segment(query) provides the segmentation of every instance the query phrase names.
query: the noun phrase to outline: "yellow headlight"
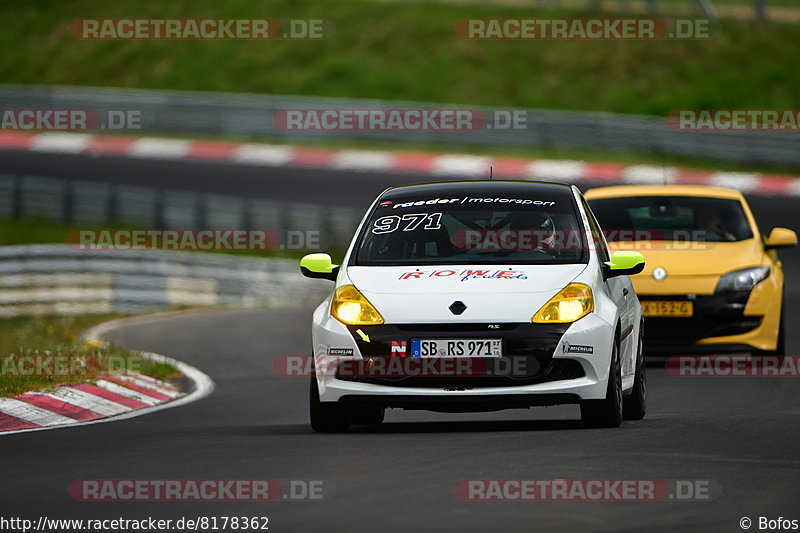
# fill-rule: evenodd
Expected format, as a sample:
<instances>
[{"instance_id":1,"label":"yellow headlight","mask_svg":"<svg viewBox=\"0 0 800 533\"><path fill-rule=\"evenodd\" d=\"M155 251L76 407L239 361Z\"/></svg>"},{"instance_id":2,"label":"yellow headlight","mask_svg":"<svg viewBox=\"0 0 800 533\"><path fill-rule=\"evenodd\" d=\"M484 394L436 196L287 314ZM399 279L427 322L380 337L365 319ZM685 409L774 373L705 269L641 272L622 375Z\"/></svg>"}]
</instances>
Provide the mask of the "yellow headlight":
<instances>
[{"instance_id":1,"label":"yellow headlight","mask_svg":"<svg viewBox=\"0 0 800 533\"><path fill-rule=\"evenodd\" d=\"M352 285L345 285L338 288L335 292L331 307L331 315L345 324L352 325L375 325L384 323L383 318L367 299Z\"/></svg>"},{"instance_id":2,"label":"yellow headlight","mask_svg":"<svg viewBox=\"0 0 800 533\"><path fill-rule=\"evenodd\" d=\"M581 283L571 283L545 304L532 318L532 322L537 323L569 323L574 322L583 317L594 310L594 303L592 290L589 286Z\"/></svg>"}]
</instances>

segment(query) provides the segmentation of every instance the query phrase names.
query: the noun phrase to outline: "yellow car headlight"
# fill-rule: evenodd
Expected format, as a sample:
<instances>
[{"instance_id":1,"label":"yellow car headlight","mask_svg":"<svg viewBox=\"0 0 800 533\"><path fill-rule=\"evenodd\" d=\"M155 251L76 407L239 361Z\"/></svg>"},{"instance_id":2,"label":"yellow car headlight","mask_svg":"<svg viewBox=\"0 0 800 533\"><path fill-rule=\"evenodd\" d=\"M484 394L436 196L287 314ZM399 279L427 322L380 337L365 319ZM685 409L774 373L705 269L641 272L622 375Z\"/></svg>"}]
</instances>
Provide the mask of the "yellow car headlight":
<instances>
[{"instance_id":1,"label":"yellow car headlight","mask_svg":"<svg viewBox=\"0 0 800 533\"><path fill-rule=\"evenodd\" d=\"M578 320L594 310L594 302L592 290L589 286L581 283L571 283L547 302L532 318L532 322L537 323L570 323Z\"/></svg>"},{"instance_id":2,"label":"yellow car headlight","mask_svg":"<svg viewBox=\"0 0 800 533\"><path fill-rule=\"evenodd\" d=\"M372 325L383 324L384 320L380 314L368 300L352 285L344 285L335 290L331 306L331 315L343 323L349 325Z\"/></svg>"}]
</instances>

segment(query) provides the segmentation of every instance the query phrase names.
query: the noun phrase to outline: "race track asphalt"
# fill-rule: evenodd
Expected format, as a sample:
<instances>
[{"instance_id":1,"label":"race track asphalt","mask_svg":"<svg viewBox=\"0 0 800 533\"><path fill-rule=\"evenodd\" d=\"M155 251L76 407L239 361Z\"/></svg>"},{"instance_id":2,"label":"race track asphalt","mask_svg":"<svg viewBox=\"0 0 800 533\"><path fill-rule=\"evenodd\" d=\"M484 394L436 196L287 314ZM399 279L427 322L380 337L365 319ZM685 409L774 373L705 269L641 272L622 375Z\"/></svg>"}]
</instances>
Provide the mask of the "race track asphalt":
<instances>
[{"instance_id":1,"label":"race track asphalt","mask_svg":"<svg viewBox=\"0 0 800 533\"><path fill-rule=\"evenodd\" d=\"M443 414L390 410L385 423L377 428L359 428L348 434L314 434L307 422L307 379L277 376L271 367L274 357L309 353L311 309L274 309L184 313L119 327L106 336L127 346L159 352L189 363L209 374L218 386L212 395L197 402L133 419L68 429L0 437L0 516L67 518L170 518L206 516L268 516L270 531L389 531L739 531L741 517L799 518L800 379L678 378L657 367L649 369L649 415L642 421L626 422L618 429L582 429L575 406L476 414ZM120 158L99 159L36 154L38 167L27 172L39 175L78 175L85 180L121 179L121 175L146 175L148 180L169 182L177 173L188 187L234 194L258 190L287 199L313 191L314 200L364 205L373 192L399 180L395 175L347 174L305 169L256 169L216 164L138 162L138 171ZM322 480L324 498L320 501L231 502L77 502L66 491L73 479L235 479ZM556 479L709 480L714 497L708 500L640 502L468 502L453 493L457 481L467 479ZM796 200L787 198L750 199L763 226L784 225L797 229ZM795 250L786 253L788 324L800 322L800 258ZM19 172L23 157L0 152L0 172ZM800 352L800 334L790 326L788 353ZM329 191L307 188L311 183L332 183ZM424 181L420 176L401 176L405 182Z\"/></svg>"}]
</instances>

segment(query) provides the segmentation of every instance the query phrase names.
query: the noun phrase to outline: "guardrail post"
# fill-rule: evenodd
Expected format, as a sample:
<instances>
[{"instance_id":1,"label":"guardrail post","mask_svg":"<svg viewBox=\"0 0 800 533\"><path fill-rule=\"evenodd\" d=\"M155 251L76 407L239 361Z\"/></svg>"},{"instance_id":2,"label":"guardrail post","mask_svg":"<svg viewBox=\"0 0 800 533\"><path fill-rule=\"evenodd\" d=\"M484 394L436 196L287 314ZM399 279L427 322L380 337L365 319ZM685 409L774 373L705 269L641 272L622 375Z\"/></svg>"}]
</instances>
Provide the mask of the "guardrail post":
<instances>
[{"instance_id":1,"label":"guardrail post","mask_svg":"<svg viewBox=\"0 0 800 533\"><path fill-rule=\"evenodd\" d=\"M755 0L755 18L760 22L766 21L767 17L766 8L767 10L767 0Z\"/></svg>"},{"instance_id":2,"label":"guardrail post","mask_svg":"<svg viewBox=\"0 0 800 533\"><path fill-rule=\"evenodd\" d=\"M62 201L62 220L63 224L68 225L72 224L73 218L74 188L73 182L70 180L65 180L64 185Z\"/></svg>"},{"instance_id":3,"label":"guardrail post","mask_svg":"<svg viewBox=\"0 0 800 533\"><path fill-rule=\"evenodd\" d=\"M718 20L718 16L714 7L710 0L696 0L697 3L703 11L708 18L715 21Z\"/></svg>"},{"instance_id":4,"label":"guardrail post","mask_svg":"<svg viewBox=\"0 0 800 533\"><path fill-rule=\"evenodd\" d=\"M241 205L241 214L240 225L242 229L248 230L252 230L252 203L249 198L243 197Z\"/></svg>"},{"instance_id":5,"label":"guardrail post","mask_svg":"<svg viewBox=\"0 0 800 533\"><path fill-rule=\"evenodd\" d=\"M154 224L155 228L160 230L165 229L165 213L164 190L159 188L156 192L154 211L155 211L154 215L155 217Z\"/></svg>"},{"instance_id":6,"label":"guardrail post","mask_svg":"<svg viewBox=\"0 0 800 533\"><path fill-rule=\"evenodd\" d=\"M118 199L119 189L117 185L111 185L108 191L107 204L107 208L106 213L107 223L112 225L116 223L118 219Z\"/></svg>"},{"instance_id":7,"label":"guardrail post","mask_svg":"<svg viewBox=\"0 0 800 533\"><path fill-rule=\"evenodd\" d=\"M22 197L22 186L23 176L14 176L12 179L12 205L11 216L12 220L21 218L23 214Z\"/></svg>"},{"instance_id":8,"label":"guardrail post","mask_svg":"<svg viewBox=\"0 0 800 533\"><path fill-rule=\"evenodd\" d=\"M198 192L196 199L195 206L195 217L194 225L196 229L207 229L208 225L207 218L207 195Z\"/></svg>"},{"instance_id":9,"label":"guardrail post","mask_svg":"<svg viewBox=\"0 0 800 533\"><path fill-rule=\"evenodd\" d=\"M320 226L319 231L319 246L323 249L331 249L336 245L333 230L333 211L330 206L326 204L322 208L320 213L319 222ZM307 244L307 238L306 240L306 246Z\"/></svg>"}]
</instances>

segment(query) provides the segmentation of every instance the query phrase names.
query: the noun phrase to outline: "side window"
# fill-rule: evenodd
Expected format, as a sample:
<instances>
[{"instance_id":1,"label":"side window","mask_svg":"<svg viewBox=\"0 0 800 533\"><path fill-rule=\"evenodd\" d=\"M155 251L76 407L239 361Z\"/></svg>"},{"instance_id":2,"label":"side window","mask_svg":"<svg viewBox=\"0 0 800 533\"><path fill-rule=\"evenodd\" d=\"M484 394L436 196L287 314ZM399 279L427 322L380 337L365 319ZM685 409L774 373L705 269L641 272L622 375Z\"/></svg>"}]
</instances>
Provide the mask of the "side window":
<instances>
[{"instance_id":1,"label":"side window","mask_svg":"<svg viewBox=\"0 0 800 533\"><path fill-rule=\"evenodd\" d=\"M600 229L599 225L585 199L581 197L582 205L586 213L593 239L596 244L596 249L602 263L610 260L610 256L605 239Z\"/></svg>"}]
</instances>

